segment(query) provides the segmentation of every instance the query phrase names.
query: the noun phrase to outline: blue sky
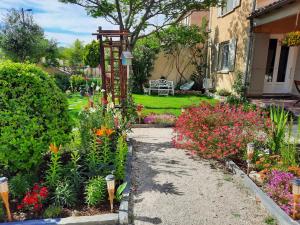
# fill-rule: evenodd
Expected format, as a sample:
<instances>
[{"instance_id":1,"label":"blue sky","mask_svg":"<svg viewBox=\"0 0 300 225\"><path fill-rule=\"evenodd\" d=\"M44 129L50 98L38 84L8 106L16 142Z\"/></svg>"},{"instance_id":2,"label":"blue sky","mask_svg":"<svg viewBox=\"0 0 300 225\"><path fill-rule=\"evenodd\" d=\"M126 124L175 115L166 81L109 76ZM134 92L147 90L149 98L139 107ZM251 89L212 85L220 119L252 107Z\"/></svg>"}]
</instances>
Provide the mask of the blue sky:
<instances>
[{"instance_id":1,"label":"blue sky","mask_svg":"<svg viewBox=\"0 0 300 225\"><path fill-rule=\"evenodd\" d=\"M67 46L71 44L77 38L87 43L96 38L90 35L97 30L98 26L102 26L104 30L105 29L113 29L114 27L101 18L92 18L86 14L85 10L82 7L71 4L64 4L57 1L59 0L0 0L0 13L2 18L5 14L7 9L15 8L16 9L20 9L22 8L27 9L29 8L34 10L32 12L36 22L45 30L45 34L47 38L51 39L52 38L57 40L60 46Z\"/></svg>"}]
</instances>

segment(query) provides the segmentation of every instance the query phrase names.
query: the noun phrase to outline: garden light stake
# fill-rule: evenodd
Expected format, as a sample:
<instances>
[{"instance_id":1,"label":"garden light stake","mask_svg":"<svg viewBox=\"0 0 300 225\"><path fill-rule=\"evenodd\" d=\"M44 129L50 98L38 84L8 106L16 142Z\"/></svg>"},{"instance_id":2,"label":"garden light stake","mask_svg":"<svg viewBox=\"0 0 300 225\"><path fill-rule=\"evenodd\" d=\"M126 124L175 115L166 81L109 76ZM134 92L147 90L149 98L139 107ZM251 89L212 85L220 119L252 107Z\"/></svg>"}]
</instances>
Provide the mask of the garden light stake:
<instances>
[{"instance_id":1,"label":"garden light stake","mask_svg":"<svg viewBox=\"0 0 300 225\"><path fill-rule=\"evenodd\" d=\"M111 211L112 213L113 211L113 204L115 189L115 179L114 175L111 174L107 176L106 177L105 179L107 183L107 188L109 196Z\"/></svg>"},{"instance_id":2,"label":"garden light stake","mask_svg":"<svg viewBox=\"0 0 300 225\"><path fill-rule=\"evenodd\" d=\"M9 221L12 221L11 212L10 213L9 202L9 196L8 179L5 177L1 177L0 180L0 191L1 197L5 206L7 212L7 216Z\"/></svg>"}]
</instances>

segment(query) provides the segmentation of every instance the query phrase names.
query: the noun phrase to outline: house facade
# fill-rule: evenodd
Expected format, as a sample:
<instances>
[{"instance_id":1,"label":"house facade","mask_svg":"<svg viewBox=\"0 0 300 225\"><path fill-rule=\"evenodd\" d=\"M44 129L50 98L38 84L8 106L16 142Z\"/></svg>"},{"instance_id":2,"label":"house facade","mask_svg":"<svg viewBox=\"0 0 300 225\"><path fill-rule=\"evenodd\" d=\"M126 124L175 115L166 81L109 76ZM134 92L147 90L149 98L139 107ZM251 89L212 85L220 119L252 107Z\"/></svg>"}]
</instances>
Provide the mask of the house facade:
<instances>
[{"instance_id":1,"label":"house facade","mask_svg":"<svg viewBox=\"0 0 300 225\"><path fill-rule=\"evenodd\" d=\"M300 30L300 0L228 0L224 7L215 7L210 9L210 23L209 27L211 32L210 41L211 42L209 54L210 70L210 76L214 78L215 85L216 89L226 89L232 92L232 86L238 73L243 74L244 79L248 86L248 90L247 94L250 96L273 95L294 95L298 94L294 84L294 80L300 80L300 46L289 47L282 45L281 41L286 33L298 30Z\"/></svg>"}]
</instances>

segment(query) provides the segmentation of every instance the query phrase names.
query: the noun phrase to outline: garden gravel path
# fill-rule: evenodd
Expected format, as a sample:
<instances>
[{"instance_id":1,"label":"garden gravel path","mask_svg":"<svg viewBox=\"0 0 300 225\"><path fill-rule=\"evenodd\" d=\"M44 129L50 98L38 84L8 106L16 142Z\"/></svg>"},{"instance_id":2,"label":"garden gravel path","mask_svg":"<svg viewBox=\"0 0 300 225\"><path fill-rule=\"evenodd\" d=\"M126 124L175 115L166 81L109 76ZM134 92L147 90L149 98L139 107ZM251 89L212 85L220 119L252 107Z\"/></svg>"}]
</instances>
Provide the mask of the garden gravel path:
<instances>
[{"instance_id":1,"label":"garden gravel path","mask_svg":"<svg viewBox=\"0 0 300 225\"><path fill-rule=\"evenodd\" d=\"M133 209L130 216L135 225L147 225L151 224L174 225L254 225L263 224L268 215L266 211L261 208L260 204L256 203L255 198L241 182L239 178L226 173L213 161L204 160L192 155L187 151L173 148L171 144L172 134L172 129L166 128L139 128L133 130L131 136L134 140L132 179L132 193L131 206Z\"/></svg>"}]
</instances>

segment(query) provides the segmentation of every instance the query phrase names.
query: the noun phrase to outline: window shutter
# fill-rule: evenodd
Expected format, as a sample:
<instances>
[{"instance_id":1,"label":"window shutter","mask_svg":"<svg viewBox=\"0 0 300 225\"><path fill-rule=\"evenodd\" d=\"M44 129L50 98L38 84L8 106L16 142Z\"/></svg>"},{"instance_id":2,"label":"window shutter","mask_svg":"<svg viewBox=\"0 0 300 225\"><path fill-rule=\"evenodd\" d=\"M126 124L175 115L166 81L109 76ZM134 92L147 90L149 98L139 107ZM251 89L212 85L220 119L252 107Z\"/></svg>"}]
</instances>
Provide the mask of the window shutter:
<instances>
[{"instance_id":1,"label":"window shutter","mask_svg":"<svg viewBox=\"0 0 300 225\"><path fill-rule=\"evenodd\" d=\"M234 3L234 8L241 6L240 5L240 0L234 0L235 5Z\"/></svg>"},{"instance_id":2,"label":"window shutter","mask_svg":"<svg viewBox=\"0 0 300 225\"><path fill-rule=\"evenodd\" d=\"M212 55L212 62L211 60L212 66L211 64L212 68L213 73L214 72L218 71L219 51L219 43L216 43L214 46L216 47L211 50L213 50Z\"/></svg>"},{"instance_id":3,"label":"window shutter","mask_svg":"<svg viewBox=\"0 0 300 225\"><path fill-rule=\"evenodd\" d=\"M230 71L234 71L235 65L236 51L237 39L232 39L229 44L229 69Z\"/></svg>"},{"instance_id":4,"label":"window shutter","mask_svg":"<svg viewBox=\"0 0 300 225\"><path fill-rule=\"evenodd\" d=\"M222 7L217 7L217 17L221 17L222 15Z\"/></svg>"}]
</instances>

